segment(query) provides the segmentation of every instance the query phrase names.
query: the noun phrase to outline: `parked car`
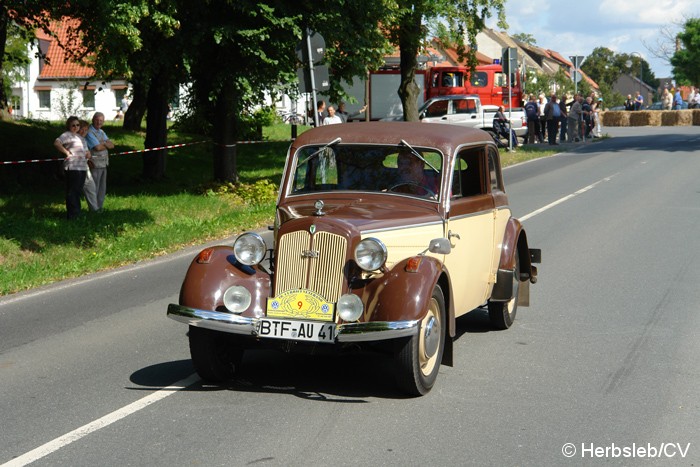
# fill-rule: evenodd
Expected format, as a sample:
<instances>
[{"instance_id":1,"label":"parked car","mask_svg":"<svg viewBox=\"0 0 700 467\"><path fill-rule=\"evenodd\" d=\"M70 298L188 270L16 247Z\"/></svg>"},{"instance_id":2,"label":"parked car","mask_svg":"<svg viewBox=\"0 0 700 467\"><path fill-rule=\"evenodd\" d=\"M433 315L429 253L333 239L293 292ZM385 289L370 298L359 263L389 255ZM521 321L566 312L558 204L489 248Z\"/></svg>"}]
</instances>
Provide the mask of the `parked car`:
<instances>
[{"instance_id":1,"label":"parked car","mask_svg":"<svg viewBox=\"0 0 700 467\"><path fill-rule=\"evenodd\" d=\"M425 123L444 123L482 129L494 133L493 119L498 109L497 105L482 105L478 95L444 95L428 99L419 109L419 119ZM514 108L509 112L507 108L504 112L506 116L510 115L511 126L517 136L521 137L527 134L527 122L523 108ZM402 120L403 116L384 119L384 121L397 121Z\"/></svg>"},{"instance_id":2,"label":"parked car","mask_svg":"<svg viewBox=\"0 0 700 467\"><path fill-rule=\"evenodd\" d=\"M663 110L663 103L660 101L652 103L650 106L648 106L646 110ZM688 109L688 104L685 100L682 103L681 109Z\"/></svg>"},{"instance_id":3,"label":"parked car","mask_svg":"<svg viewBox=\"0 0 700 467\"><path fill-rule=\"evenodd\" d=\"M217 246L204 249L192 261L181 288L178 304L169 304L168 316L189 326L189 343L194 368L204 380L218 382L232 378L246 350L271 347L285 351L332 352L362 349L393 355L398 386L411 395L423 395L433 387L441 364L451 365L457 318L480 306L486 308L494 329L507 329L512 325L519 305L528 306L530 283L536 283L540 251L529 248L526 232L520 222L512 216L503 184L498 149L485 131L452 125L425 125L418 122L374 122L324 126L304 132L291 144L281 184L272 238L266 242L258 232L240 234L233 246Z\"/></svg>"}]
</instances>

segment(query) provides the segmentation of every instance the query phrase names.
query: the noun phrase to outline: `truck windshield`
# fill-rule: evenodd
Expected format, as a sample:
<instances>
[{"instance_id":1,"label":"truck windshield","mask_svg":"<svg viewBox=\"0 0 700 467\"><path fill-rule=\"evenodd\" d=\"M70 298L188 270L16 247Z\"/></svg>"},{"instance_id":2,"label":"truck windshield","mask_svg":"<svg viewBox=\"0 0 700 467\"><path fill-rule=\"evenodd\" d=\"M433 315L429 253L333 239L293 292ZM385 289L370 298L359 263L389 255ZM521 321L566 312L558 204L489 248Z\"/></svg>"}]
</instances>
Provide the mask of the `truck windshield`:
<instances>
[{"instance_id":1,"label":"truck windshield","mask_svg":"<svg viewBox=\"0 0 700 467\"><path fill-rule=\"evenodd\" d=\"M341 191L377 192L391 194L397 194L433 200L437 200L440 191L443 159L442 154L437 150L418 147L413 148L402 146L335 145L325 148L312 158L308 157L318 151L321 146L311 146L300 149L296 154L293 184L291 194L300 194Z\"/></svg>"}]
</instances>

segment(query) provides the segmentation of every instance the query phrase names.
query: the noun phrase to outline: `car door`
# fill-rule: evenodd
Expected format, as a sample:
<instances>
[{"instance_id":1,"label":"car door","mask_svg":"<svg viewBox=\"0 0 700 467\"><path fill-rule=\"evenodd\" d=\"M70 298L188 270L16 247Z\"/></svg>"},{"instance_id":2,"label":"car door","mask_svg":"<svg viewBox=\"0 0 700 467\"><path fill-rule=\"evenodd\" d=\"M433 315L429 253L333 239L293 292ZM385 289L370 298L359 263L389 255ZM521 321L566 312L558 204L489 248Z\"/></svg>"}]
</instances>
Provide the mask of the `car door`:
<instances>
[{"instance_id":1,"label":"car door","mask_svg":"<svg viewBox=\"0 0 700 467\"><path fill-rule=\"evenodd\" d=\"M495 280L493 263L494 255L495 206L489 188L487 157L487 146L460 149L456 159L452 175L448 217L446 225L446 234L453 247L451 253L445 256L445 265L449 273L450 277L456 316L461 315L484 303Z\"/></svg>"}]
</instances>

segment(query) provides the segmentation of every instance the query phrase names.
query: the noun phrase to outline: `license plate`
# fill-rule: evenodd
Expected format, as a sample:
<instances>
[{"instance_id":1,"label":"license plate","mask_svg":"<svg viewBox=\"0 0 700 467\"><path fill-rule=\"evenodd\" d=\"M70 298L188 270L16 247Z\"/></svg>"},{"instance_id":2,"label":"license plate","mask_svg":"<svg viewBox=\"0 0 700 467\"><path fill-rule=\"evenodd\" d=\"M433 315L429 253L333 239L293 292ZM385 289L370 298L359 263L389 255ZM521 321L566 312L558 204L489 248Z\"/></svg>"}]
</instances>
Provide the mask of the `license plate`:
<instances>
[{"instance_id":1,"label":"license plate","mask_svg":"<svg viewBox=\"0 0 700 467\"><path fill-rule=\"evenodd\" d=\"M257 330L259 337L283 339L299 341L308 341L326 343L334 343L335 337L335 323L274 319L267 319L263 318L258 321Z\"/></svg>"}]
</instances>

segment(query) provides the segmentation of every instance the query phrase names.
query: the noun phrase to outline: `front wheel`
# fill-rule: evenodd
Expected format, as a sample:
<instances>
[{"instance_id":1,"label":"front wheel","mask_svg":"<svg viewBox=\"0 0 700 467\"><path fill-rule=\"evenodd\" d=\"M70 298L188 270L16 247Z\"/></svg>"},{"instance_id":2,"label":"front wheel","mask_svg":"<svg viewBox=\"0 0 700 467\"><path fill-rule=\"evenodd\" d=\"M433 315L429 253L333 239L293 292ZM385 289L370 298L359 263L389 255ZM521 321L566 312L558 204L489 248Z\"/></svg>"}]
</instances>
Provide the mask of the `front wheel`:
<instances>
[{"instance_id":1,"label":"front wheel","mask_svg":"<svg viewBox=\"0 0 700 467\"><path fill-rule=\"evenodd\" d=\"M518 251L516 249L515 256L515 267L513 273L513 278L512 299L506 302L502 301L488 301L489 318L493 327L498 330L504 330L510 328L514 321L516 315L518 298L520 283L520 264Z\"/></svg>"},{"instance_id":2,"label":"front wheel","mask_svg":"<svg viewBox=\"0 0 700 467\"><path fill-rule=\"evenodd\" d=\"M444 350L446 335L446 320L444 295L439 285L436 285L433 291L427 313L420 323L418 334L405 341L399 350L396 357L398 366L397 381L400 388L409 394L416 396L424 395L430 391L436 381Z\"/></svg>"},{"instance_id":3,"label":"front wheel","mask_svg":"<svg viewBox=\"0 0 700 467\"><path fill-rule=\"evenodd\" d=\"M237 368L241 363L243 355L243 350L235 346L228 334L190 325L188 334L192 361L196 371L203 380L211 382L223 382L232 379Z\"/></svg>"}]
</instances>

